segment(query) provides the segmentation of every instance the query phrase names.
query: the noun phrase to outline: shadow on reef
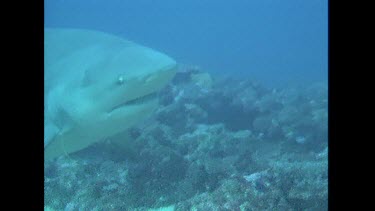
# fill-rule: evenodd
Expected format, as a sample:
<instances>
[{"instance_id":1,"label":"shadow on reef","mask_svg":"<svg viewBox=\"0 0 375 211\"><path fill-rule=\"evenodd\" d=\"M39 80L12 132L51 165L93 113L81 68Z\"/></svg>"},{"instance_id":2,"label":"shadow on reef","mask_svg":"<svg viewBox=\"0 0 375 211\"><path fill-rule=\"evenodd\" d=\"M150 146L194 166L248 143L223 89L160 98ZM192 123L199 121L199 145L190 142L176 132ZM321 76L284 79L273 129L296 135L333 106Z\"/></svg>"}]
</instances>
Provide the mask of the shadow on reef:
<instances>
[{"instance_id":1,"label":"shadow on reef","mask_svg":"<svg viewBox=\"0 0 375 211\"><path fill-rule=\"evenodd\" d=\"M221 77L213 77L195 67L182 66L172 82L160 92L160 106L153 116L138 126L67 157L62 157L45 164L45 203L47 209L68 210L147 210L153 207L163 207L173 204L174 210L327 210L328 156L327 131L327 85L317 84L307 87L298 88L268 89L250 80ZM123 141L123 146L114 144Z\"/></svg>"}]
</instances>

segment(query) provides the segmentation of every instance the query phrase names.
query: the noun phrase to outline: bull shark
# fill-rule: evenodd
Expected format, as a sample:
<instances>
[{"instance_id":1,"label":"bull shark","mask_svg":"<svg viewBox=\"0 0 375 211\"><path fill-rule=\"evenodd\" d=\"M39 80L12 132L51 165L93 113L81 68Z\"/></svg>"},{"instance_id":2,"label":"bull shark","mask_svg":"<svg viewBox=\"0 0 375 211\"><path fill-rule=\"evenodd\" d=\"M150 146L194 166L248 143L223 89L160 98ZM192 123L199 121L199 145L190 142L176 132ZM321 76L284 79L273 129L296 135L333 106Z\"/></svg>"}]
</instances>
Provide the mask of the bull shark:
<instances>
[{"instance_id":1,"label":"bull shark","mask_svg":"<svg viewBox=\"0 0 375 211\"><path fill-rule=\"evenodd\" d=\"M77 29L45 28L44 33L44 64L45 68L44 81L44 149L45 161L81 150L99 141L123 131L135 125L149 116L158 105L157 92L162 88L172 79L176 72L177 64L172 58L160 52L113 35L97 31Z\"/></svg>"}]
</instances>

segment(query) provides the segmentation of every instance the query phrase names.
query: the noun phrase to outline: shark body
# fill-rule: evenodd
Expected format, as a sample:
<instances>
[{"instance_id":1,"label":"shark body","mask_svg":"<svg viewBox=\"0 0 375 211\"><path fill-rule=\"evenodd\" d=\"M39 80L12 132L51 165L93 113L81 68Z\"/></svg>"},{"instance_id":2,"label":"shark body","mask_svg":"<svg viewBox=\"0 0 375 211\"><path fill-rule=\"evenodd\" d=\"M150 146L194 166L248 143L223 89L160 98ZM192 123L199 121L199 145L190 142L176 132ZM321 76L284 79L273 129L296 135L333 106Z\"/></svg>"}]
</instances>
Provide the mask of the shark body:
<instances>
[{"instance_id":1,"label":"shark body","mask_svg":"<svg viewBox=\"0 0 375 211\"><path fill-rule=\"evenodd\" d=\"M45 41L44 45L45 55L44 98L45 128L44 143L45 161L83 149L96 142L116 134L136 124L147 117L158 106L157 92L172 79L176 71L177 65L173 59L164 54L112 35L101 32L77 29L45 29Z\"/></svg>"}]
</instances>

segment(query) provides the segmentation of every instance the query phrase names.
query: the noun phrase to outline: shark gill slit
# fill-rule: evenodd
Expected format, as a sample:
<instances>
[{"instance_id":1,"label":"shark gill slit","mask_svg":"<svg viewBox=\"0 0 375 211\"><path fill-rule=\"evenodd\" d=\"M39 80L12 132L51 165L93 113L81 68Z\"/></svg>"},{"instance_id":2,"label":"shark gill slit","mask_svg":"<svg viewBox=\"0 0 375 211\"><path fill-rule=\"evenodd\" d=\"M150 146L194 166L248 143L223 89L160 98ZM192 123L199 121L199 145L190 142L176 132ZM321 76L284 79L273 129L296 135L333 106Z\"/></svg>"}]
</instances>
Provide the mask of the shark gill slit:
<instances>
[{"instance_id":1,"label":"shark gill slit","mask_svg":"<svg viewBox=\"0 0 375 211\"><path fill-rule=\"evenodd\" d=\"M69 155L65 149L65 146L64 141L61 141L61 147L64 153L64 154L69 160L74 162L74 161Z\"/></svg>"}]
</instances>

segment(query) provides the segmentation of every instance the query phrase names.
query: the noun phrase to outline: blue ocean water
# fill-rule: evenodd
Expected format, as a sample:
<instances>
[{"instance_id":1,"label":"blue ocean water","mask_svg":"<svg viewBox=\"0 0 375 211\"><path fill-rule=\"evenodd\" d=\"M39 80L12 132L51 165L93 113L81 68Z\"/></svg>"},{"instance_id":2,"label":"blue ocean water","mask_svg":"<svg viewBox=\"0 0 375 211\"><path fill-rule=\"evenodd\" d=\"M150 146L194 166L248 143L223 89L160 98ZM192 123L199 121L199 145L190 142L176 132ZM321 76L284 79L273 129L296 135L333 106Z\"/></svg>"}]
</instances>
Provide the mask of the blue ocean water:
<instances>
[{"instance_id":1,"label":"blue ocean water","mask_svg":"<svg viewBox=\"0 0 375 211\"><path fill-rule=\"evenodd\" d=\"M45 0L45 27L88 29L92 31L46 30L48 37L45 42L45 141L44 186L44 210L122 210L139 211L174 210L178 211L283 210L328 210L328 54L328 33L327 0L302 1L294 0L240 0L232 1L216 0ZM148 82L157 74L131 78L133 68L106 68L124 64L117 53L124 43L108 44L97 31L106 32L162 52L173 58L180 65L177 72L159 91L129 98L150 83L138 83L146 77ZM152 113L145 109L130 118L146 118L136 124L127 124L130 120L112 114L134 114L137 108L147 104L155 107ZM131 51L128 56L144 64L144 51ZM110 98L119 93L119 102ZM106 105L110 105L105 114L101 113ZM48 153L57 156L46 159ZM140 86L127 89L131 84ZM124 87L127 92L117 92ZM115 125L108 116L114 117ZM92 49L92 40L97 41ZM121 131L115 134L107 131Z\"/></svg>"},{"instance_id":2,"label":"blue ocean water","mask_svg":"<svg viewBox=\"0 0 375 211\"><path fill-rule=\"evenodd\" d=\"M327 82L328 68L328 0L307 1L291 0L257 0L253 1L245 0L228 1L224 0L164 0L160 1L148 0L139 0L135 1L127 0L45 0L45 27L70 27L94 29L112 33L145 45L166 53L176 59L179 63L197 65L203 69L215 74L222 73L241 77L246 76L258 80L267 86L276 87L287 85L302 85L320 81Z\"/></svg>"}]
</instances>

